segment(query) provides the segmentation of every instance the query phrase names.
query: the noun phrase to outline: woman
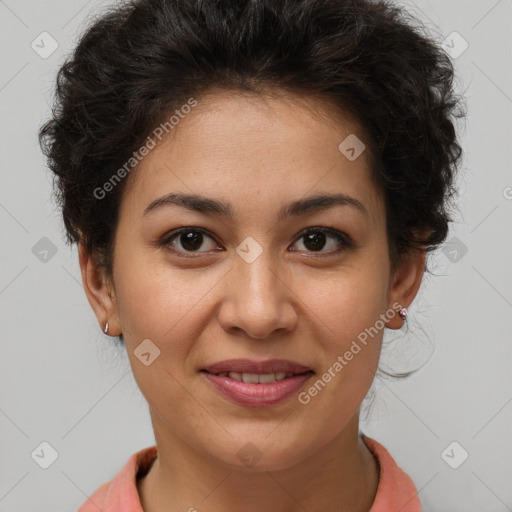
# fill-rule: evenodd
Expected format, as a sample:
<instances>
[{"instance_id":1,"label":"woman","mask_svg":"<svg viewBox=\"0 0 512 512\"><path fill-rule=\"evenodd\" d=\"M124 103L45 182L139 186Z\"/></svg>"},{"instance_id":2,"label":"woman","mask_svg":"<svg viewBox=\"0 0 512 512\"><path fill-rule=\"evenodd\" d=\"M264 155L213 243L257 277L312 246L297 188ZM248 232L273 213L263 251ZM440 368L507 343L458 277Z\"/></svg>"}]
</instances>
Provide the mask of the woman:
<instances>
[{"instance_id":1,"label":"woman","mask_svg":"<svg viewBox=\"0 0 512 512\"><path fill-rule=\"evenodd\" d=\"M133 0L112 9L92 23L59 73L54 115L40 130L40 140L53 172L69 243L77 243L85 292L104 333L125 344L135 380L149 404L156 445L135 453L116 476L93 493L78 511L128 512L269 510L277 512L311 510L366 512L418 511L422 508L415 485L382 444L359 431L359 410L377 372L384 329L402 329L425 272L427 255L446 239L449 221L448 204L455 192L453 184L461 154L452 119L462 114L452 87L453 70L447 55L398 8L387 3L362 0L203 0Z\"/></svg>"}]
</instances>

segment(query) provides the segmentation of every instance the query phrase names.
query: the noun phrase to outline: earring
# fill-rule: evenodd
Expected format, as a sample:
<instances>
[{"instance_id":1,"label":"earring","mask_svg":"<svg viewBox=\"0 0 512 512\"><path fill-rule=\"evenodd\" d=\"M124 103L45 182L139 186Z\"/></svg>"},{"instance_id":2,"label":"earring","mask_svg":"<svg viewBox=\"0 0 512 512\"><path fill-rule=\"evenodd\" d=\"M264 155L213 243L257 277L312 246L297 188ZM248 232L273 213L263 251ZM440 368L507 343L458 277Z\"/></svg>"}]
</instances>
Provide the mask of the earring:
<instances>
[{"instance_id":1,"label":"earring","mask_svg":"<svg viewBox=\"0 0 512 512\"><path fill-rule=\"evenodd\" d=\"M106 335L108 332L109 325L107 320L105 327L104 332Z\"/></svg>"},{"instance_id":2,"label":"earring","mask_svg":"<svg viewBox=\"0 0 512 512\"><path fill-rule=\"evenodd\" d=\"M405 308L400 309L399 314L400 317L405 321L408 315L407 308L403 307Z\"/></svg>"}]
</instances>

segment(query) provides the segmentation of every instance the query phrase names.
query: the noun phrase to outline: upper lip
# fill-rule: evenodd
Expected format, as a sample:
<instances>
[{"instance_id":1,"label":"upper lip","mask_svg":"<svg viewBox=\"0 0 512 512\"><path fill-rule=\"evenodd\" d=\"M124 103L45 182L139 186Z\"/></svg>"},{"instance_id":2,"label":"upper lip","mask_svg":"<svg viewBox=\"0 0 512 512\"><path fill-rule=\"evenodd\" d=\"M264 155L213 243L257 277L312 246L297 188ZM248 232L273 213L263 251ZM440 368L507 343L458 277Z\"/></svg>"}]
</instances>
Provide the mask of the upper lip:
<instances>
[{"instance_id":1,"label":"upper lip","mask_svg":"<svg viewBox=\"0 0 512 512\"><path fill-rule=\"evenodd\" d=\"M235 372L239 373L266 374L282 372L299 374L311 371L311 368L302 365L289 360L279 359L273 359L262 361L258 361L247 359L233 359L222 361L200 368L211 373Z\"/></svg>"}]
</instances>

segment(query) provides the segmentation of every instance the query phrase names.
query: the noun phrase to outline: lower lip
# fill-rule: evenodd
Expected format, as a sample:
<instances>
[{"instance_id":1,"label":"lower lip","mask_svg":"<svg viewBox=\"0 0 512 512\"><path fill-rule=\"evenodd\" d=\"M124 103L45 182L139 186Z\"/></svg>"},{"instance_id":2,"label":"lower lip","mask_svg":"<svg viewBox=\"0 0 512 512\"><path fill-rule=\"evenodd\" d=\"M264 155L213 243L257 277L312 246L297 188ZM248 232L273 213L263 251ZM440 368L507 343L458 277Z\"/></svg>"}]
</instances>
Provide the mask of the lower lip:
<instances>
[{"instance_id":1,"label":"lower lip","mask_svg":"<svg viewBox=\"0 0 512 512\"><path fill-rule=\"evenodd\" d=\"M303 385L314 373L309 372L271 383L263 384L255 384L242 382L231 378L217 375L202 371L201 373L211 382L217 391L236 404L248 407L261 407L275 405L283 402L298 392Z\"/></svg>"}]
</instances>

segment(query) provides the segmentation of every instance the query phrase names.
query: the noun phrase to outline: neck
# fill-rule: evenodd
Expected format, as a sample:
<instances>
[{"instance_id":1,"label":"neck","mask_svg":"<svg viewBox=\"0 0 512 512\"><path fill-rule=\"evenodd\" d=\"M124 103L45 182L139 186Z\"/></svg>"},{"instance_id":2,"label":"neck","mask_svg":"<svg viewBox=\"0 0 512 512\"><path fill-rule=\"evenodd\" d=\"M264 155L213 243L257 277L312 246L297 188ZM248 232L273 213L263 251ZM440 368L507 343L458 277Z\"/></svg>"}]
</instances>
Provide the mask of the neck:
<instances>
[{"instance_id":1,"label":"neck","mask_svg":"<svg viewBox=\"0 0 512 512\"><path fill-rule=\"evenodd\" d=\"M143 512L165 512L169 510L180 510L192 512L207 508L209 512L232 512L242 509L248 512L259 512L263 510L272 510L276 512L302 512L306 510L333 510L347 512L368 512L374 500L378 485L378 463L359 435L358 429L359 419L357 414L336 437L319 451L297 464L283 470L254 472L237 471L227 468L219 461L199 452L170 433L159 419L152 414L152 418L158 450L158 456L147 475L137 483Z\"/></svg>"}]
</instances>

